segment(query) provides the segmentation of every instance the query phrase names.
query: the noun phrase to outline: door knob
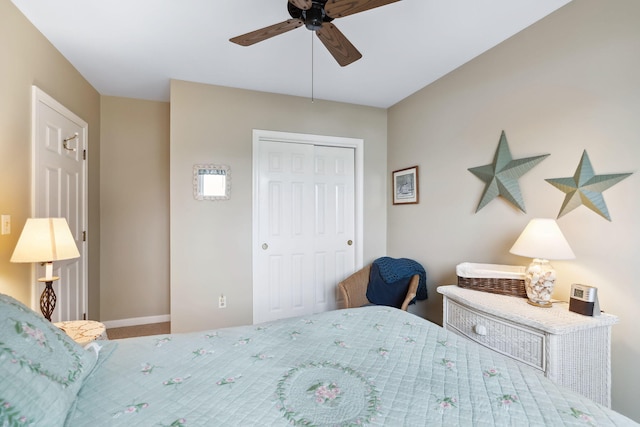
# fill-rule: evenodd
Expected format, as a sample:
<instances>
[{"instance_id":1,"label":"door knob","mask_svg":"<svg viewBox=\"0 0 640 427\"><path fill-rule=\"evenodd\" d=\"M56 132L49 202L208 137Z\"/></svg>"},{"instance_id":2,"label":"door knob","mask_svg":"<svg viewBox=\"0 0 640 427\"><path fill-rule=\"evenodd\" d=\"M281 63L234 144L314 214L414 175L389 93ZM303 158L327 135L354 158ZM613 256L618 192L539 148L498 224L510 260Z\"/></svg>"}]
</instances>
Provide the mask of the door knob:
<instances>
[{"instance_id":1,"label":"door knob","mask_svg":"<svg viewBox=\"0 0 640 427\"><path fill-rule=\"evenodd\" d=\"M353 243L353 241L352 240L348 240L347 243L350 247Z\"/></svg>"},{"instance_id":2,"label":"door knob","mask_svg":"<svg viewBox=\"0 0 640 427\"><path fill-rule=\"evenodd\" d=\"M264 243L262 245L262 249L265 250L269 249L268 248L268 244Z\"/></svg>"}]
</instances>

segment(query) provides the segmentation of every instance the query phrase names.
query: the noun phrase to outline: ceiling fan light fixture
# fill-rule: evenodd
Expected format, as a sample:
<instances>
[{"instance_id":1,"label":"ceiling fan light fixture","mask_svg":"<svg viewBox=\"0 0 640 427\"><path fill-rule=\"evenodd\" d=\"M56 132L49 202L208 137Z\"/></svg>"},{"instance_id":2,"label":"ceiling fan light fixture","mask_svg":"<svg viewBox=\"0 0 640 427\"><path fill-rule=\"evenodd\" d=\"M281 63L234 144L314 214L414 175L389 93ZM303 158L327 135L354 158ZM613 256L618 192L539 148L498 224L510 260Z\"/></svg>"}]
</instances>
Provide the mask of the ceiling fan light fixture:
<instances>
[{"instance_id":1,"label":"ceiling fan light fixture","mask_svg":"<svg viewBox=\"0 0 640 427\"><path fill-rule=\"evenodd\" d=\"M324 10L321 5L317 3L313 3L312 7L310 9L303 11L303 14L306 28L312 31L316 31L320 29L325 19L325 14Z\"/></svg>"}]
</instances>

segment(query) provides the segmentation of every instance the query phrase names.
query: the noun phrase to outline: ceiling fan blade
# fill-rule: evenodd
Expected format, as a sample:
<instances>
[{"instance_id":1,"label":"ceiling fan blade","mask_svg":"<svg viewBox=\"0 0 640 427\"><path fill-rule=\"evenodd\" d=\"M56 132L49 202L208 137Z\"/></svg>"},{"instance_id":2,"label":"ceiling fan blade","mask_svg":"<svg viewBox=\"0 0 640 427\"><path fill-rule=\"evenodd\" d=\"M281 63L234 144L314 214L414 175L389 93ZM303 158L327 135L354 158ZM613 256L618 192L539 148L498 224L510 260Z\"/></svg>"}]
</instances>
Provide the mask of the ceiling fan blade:
<instances>
[{"instance_id":1,"label":"ceiling fan blade","mask_svg":"<svg viewBox=\"0 0 640 427\"><path fill-rule=\"evenodd\" d=\"M316 31L316 34L331 54L342 67L346 66L356 61L362 57L361 53L357 50L341 32L332 23L324 23L320 29Z\"/></svg>"},{"instance_id":2,"label":"ceiling fan blade","mask_svg":"<svg viewBox=\"0 0 640 427\"><path fill-rule=\"evenodd\" d=\"M289 4L290 3L299 8L299 9L306 10L310 9L312 5L312 0L289 0Z\"/></svg>"},{"instance_id":3,"label":"ceiling fan blade","mask_svg":"<svg viewBox=\"0 0 640 427\"><path fill-rule=\"evenodd\" d=\"M289 19L289 20L241 35L230 39L231 42L244 46L248 46L294 29L303 25L305 23L300 19Z\"/></svg>"},{"instance_id":4,"label":"ceiling fan blade","mask_svg":"<svg viewBox=\"0 0 640 427\"><path fill-rule=\"evenodd\" d=\"M401 0L328 0L325 5L325 13L332 18L337 18L346 16L361 12L396 2Z\"/></svg>"}]
</instances>

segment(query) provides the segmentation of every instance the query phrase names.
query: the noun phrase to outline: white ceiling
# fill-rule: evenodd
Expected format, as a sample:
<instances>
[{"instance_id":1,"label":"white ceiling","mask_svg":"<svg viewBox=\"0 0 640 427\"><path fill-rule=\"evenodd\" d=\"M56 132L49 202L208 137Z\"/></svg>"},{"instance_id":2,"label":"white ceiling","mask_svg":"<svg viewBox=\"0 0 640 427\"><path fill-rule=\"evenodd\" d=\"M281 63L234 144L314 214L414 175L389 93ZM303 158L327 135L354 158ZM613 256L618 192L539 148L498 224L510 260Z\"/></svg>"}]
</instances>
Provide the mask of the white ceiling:
<instances>
[{"instance_id":1,"label":"white ceiling","mask_svg":"<svg viewBox=\"0 0 640 427\"><path fill-rule=\"evenodd\" d=\"M169 79L174 79L387 108L564 5L571 0L404 0L374 9L332 21L362 54L363 58L346 67L340 67L312 32L302 27L248 47L239 46L228 41L232 37L289 19L285 0L11 0L23 13L102 95L169 101Z\"/></svg>"}]
</instances>

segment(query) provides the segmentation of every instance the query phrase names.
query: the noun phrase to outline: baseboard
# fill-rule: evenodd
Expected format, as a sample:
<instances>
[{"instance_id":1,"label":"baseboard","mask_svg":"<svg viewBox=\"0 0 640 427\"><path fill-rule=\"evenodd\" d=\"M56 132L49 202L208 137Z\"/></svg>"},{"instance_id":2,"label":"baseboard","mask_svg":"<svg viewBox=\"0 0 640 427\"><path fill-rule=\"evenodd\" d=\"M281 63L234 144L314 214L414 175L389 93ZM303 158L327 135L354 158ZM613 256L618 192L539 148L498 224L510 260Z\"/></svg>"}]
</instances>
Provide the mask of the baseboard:
<instances>
[{"instance_id":1,"label":"baseboard","mask_svg":"<svg viewBox=\"0 0 640 427\"><path fill-rule=\"evenodd\" d=\"M107 329L114 328L143 325L148 324L167 322L170 322L170 317L171 317L168 313L167 315L163 315L143 317L115 320L106 321L100 322L105 325Z\"/></svg>"}]
</instances>

